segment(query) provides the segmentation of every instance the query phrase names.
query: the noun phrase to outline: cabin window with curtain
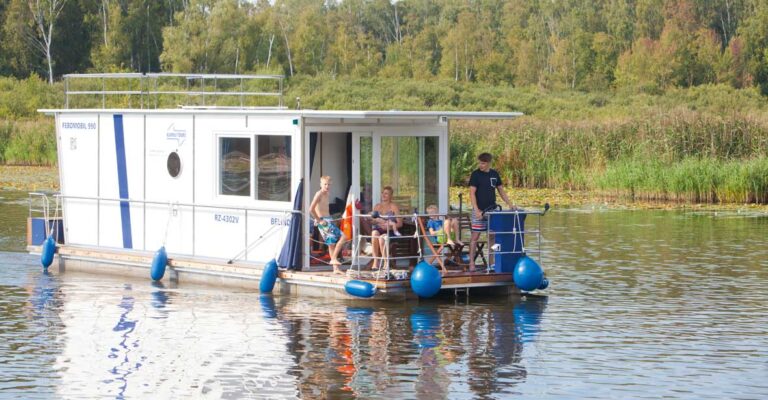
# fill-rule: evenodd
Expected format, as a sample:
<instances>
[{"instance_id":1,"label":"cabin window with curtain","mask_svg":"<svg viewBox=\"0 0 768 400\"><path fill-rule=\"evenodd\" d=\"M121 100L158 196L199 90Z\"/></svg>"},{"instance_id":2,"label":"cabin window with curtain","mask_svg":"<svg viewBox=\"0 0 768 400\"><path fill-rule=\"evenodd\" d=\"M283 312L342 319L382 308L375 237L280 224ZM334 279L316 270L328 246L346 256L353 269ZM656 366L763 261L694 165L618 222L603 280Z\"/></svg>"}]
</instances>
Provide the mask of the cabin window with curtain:
<instances>
[{"instance_id":1,"label":"cabin window with curtain","mask_svg":"<svg viewBox=\"0 0 768 400\"><path fill-rule=\"evenodd\" d=\"M219 183L219 193L222 195L247 196L251 196L251 139L239 137L221 137L219 143L220 147L219 168L220 172Z\"/></svg>"},{"instance_id":2,"label":"cabin window with curtain","mask_svg":"<svg viewBox=\"0 0 768 400\"><path fill-rule=\"evenodd\" d=\"M255 179L257 183L256 200L287 202L291 202L291 137L286 135L257 135L255 150L257 161L255 171Z\"/></svg>"}]
</instances>

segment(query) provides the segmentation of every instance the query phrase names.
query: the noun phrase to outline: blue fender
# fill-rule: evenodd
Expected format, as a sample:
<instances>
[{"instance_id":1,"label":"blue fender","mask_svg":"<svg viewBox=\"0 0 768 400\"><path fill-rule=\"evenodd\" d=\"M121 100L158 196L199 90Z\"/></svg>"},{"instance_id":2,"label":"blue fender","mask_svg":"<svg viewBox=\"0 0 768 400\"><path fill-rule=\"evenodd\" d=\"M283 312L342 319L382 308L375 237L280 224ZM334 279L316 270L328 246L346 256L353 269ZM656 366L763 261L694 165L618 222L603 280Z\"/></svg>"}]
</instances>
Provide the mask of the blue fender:
<instances>
[{"instance_id":1,"label":"blue fender","mask_svg":"<svg viewBox=\"0 0 768 400\"><path fill-rule=\"evenodd\" d=\"M544 277L543 270L536 261L527 256L523 256L518 260L513 273L513 278L517 287L524 291L532 291L539 288L542 285Z\"/></svg>"},{"instance_id":2,"label":"blue fender","mask_svg":"<svg viewBox=\"0 0 768 400\"><path fill-rule=\"evenodd\" d=\"M152 261L150 272L150 276L153 281L160 281L163 277L166 269L168 257L164 246L162 246L155 254Z\"/></svg>"},{"instance_id":3,"label":"blue fender","mask_svg":"<svg viewBox=\"0 0 768 400\"><path fill-rule=\"evenodd\" d=\"M41 254L41 263L44 269L46 269L52 264L56 250L56 244L52 236L49 236L43 243Z\"/></svg>"},{"instance_id":4,"label":"blue fender","mask_svg":"<svg viewBox=\"0 0 768 400\"><path fill-rule=\"evenodd\" d=\"M542 281L538 288L539 290L543 290L547 288L549 286L549 282L548 278L544 277L542 280Z\"/></svg>"},{"instance_id":5,"label":"blue fender","mask_svg":"<svg viewBox=\"0 0 768 400\"><path fill-rule=\"evenodd\" d=\"M442 284L442 277L439 271L433 266L422 260L415 267L411 275L410 281L412 290L419 296L424 298L428 298L432 297L438 293Z\"/></svg>"},{"instance_id":6,"label":"blue fender","mask_svg":"<svg viewBox=\"0 0 768 400\"><path fill-rule=\"evenodd\" d=\"M353 296L365 298L369 298L374 296L376 292L376 289L374 285L368 282L357 280L348 280L345 285L345 289L347 293Z\"/></svg>"},{"instance_id":7,"label":"blue fender","mask_svg":"<svg viewBox=\"0 0 768 400\"><path fill-rule=\"evenodd\" d=\"M274 287L277 278L278 270L278 266L276 260L272 258L265 266L260 279L259 289L261 293L271 293Z\"/></svg>"}]
</instances>

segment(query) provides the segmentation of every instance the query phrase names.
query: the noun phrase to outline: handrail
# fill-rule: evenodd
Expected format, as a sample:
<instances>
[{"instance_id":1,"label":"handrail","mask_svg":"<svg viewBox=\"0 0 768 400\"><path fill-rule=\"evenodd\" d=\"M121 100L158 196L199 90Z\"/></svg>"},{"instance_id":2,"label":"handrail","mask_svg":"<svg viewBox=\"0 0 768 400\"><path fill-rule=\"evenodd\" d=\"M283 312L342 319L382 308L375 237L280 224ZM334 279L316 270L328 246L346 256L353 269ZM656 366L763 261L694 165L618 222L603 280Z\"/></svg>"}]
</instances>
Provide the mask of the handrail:
<instances>
[{"instance_id":1,"label":"handrail","mask_svg":"<svg viewBox=\"0 0 768 400\"><path fill-rule=\"evenodd\" d=\"M278 104L271 108L284 109L283 97L284 75L211 74L155 73L87 73L83 74L64 74L65 109L70 107L70 96L101 95L101 102L102 108L106 108L107 96L125 95L130 96L138 96L141 109L151 106L150 100L154 100L154 108L158 108L159 95L184 95L188 101L191 97L201 98L204 106L206 106L206 96L221 97L234 97L239 98L240 108L246 107L244 98L265 97L278 97ZM129 90L106 90L106 80L138 80L138 90L134 88ZM275 81L277 87L274 91L252 90L245 90L244 81L258 80ZM101 81L101 89L91 90L72 90L70 82L79 79L96 79ZM186 83L186 88L178 90L160 89L157 84L160 79L183 78ZM240 90L230 91L219 90L219 82L232 82ZM179 106L188 106L196 104L182 104ZM197 88L189 86L198 84ZM207 86L213 90L206 90Z\"/></svg>"},{"instance_id":2,"label":"handrail","mask_svg":"<svg viewBox=\"0 0 768 400\"><path fill-rule=\"evenodd\" d=\"M28 215L30 219L35 215L42 215L44 222L45 234L46 238L52 234L50 225L49 224L51 212L51 205L47 193L37 192L30 192L28 195ZM58 194L53 194L56 199L54 206L54 220L58 219L61 214L61 204L58 197L55 196ZM36 208L35 203L36 198L40 208ZM58 231L54 233L58 242ZM38 214L32 214L34 213L40 213Z\"/></svg>"},{"instance_id":3,"label":"handrail","mask_svg":"<svg viewBox=\"0 0 768 400\"><path fill-rule=\"evenodd\" d=\"M77 196L63 195L58 193L54 195L59 205L59 199L70 200L81 200L96 201L98 205L102 202L120 202L135 203L147 205L158 205L167 206L175 211L177 207L188 207L192 209L193 216L197 208L204 208L243 211L245 212L245 231L244 246L242 251L233 257L229 259L230 263L241 257L248 258L248 251L252 248L253 242L249 242L248 233L248 222L249 212L254 212L260 214L282 214L285 219L287 215L298 214L304 216L301 210L286 209L260 208L243 206L200 204L186 203L170 201L162 201L144 200L125 198L114 198L94 196ZM97 221L97 226L99 226L100 215L97 211L96 217ZM192 255L195 256L194 238L193 240ZM263 233L256 241L264 237L267 233ZM100 238L97 230L97 241ZM144 223L146 227L146 219ZM271 227L268 232L272 230Z\"/></svg>"},{"instance_id":4,"label":"handrail","mask_svg":"<svg viewBox=\"0 0 768 400\"><path fill-rule=\"evenodd\" d=\"M58 194L53 194L59 204L59 199L138 203L141 204L179 207L208 208L250 212L287 214L304 216L304 212L300 210L211 204L203 204L168 201L161 201L91 196L74 196ZM509 210L491 212L487 213L489 221L494 215L538 215L538 229L517 230L513 227L513 231L492 231L488 222L488 234L493 233L497 235L518 234L524 235L529 234L533 236L529 239L536 240L536 249L527 248L524 243L520 249L514 248L510 251L500 251L499 249L483 248L484 256L492 253L496 255L530 253L537 255L541 264L541 217L547 211L531 210ZM389 253L389 240L405 239L428 240L432 235L417 232L413 235L406 235L398 237L382 236L387 244L383 249L383 254L377 258L384 262L381 269L375 273L378 277L381 273L389 273L391 269L387 260L419 259L424 257L420 243L417 254L412 256L392 257ZM352 248L353 265L360 273L360 251L362 250L361 241L367 239L373 239L374 236L360 234L354 223L351 242ZM390 216L385 218L402 218L415 221L420 218L427 218L435 216L450 217L450 213L436 214L421 214L415 213ZM368 218L372 218L372 214L358 214L353 211L352 216L346 217L358 222ZM246 238L246 243L242 253L246 254L253 243L248 243ZM36 195L40 196L47 201L47 194L32 192L29 197ZM492 272L489 263L486 273ZM238 254L234 259L243 254ZM30 197L30 207L32 202ZM340 218L333 221L344 219Z\"/></svg>"},{"instance_id":5,"label":"handrail","mask_svg":"<svg viewBox=\"0 0 768 400\"><path fill-rule=\"evenodd\" d=\"M90 196L75 196L57 194L53 196L65 199L92 200L104 201L125 202L159 205L170 205L185 207L194 207L209 208L226 209L246 211L253 211L269 213L278 213L303 214L302 210L282 209L261 208L241 206L217 205L193 203L184 203L173 201L160 201L144 200L124 198L113 198Z\"/></svg>"},{"instance_id":6,"label":"handrail","mask_svg":"<svg viewBox=\"0 0 768 400\"><path fill-rule=\"evenodd\" d=\"M374 272L375 277L382 273L387 274L391 272L391 266L386 261L393 261L411 259L419 259L425 257L422 244L432 236L425 232L421 234L417 225L417 231L414 235L392 236L388 234L379 236L384 239L386 244L383 249L383 253L378 257L369 256L368 259L377 259L384 262L378 271ZM534 215L538 217L538 228L517 231L514 227L511 231L501 231L488 229L486 234L505 235L531 235L528 240L535 241L535 248L523 246L509 250L493 249L486 247L482 249L483 255L488 256L492 253L497 256L508 254L529 254L537 258L541 264L541 244L542 240L541 217L547 212L546 208L542 210L532 210L522 209L499 211L487 214L489 219L494 215L519 215L523 216ZM418 245L417 253L411 256L392 257L389 253L389 241L398 239L402 240L413 239L421 241ZM362 249L362 241L366 239L374 239L373 235L364 235L353 231L352 250L352 267L359 275L360 271L360 253ZM381 218L401 218L408 222L436 216L440 217L457 218L456 214L448 213L426 214L413 213L415 214L407 214L379 216ZM352 219L358 221L373 218L371 214L358 214L353 211ZM489 262L485 273L494 271ZM340 218L333 221L344 219Z\"/></svg>"}]
</instances>

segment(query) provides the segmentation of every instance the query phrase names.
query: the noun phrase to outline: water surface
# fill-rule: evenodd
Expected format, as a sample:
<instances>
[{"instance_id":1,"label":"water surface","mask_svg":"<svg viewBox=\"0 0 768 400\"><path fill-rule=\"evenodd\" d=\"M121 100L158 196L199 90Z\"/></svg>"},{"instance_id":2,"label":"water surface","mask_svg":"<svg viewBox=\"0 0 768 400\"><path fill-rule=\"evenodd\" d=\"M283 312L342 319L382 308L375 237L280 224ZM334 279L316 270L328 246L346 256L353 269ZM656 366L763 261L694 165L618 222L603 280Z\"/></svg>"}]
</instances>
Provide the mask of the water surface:
<instances>
[{"instance_id":1,"label":"water surface","mask_svg":"<svg viewBox=\"0 0 768 400\"><path fill-rule=\"evenodd\" d=\"M556 210L545 217L544 265L552 285L545 296L506 299L466 298L389 304L264 296L249 291L192 286L165 287L142 280L70 272L44 274L33 257L18 252L24 249L25 195L2 192L0 202L0 249L13 252L0 253L0 398L167 398L190 397L231 398L545 398L766 398L768 394L768 216L735 212L701 213L660 211Z\"/></svg>"}]
</instances>

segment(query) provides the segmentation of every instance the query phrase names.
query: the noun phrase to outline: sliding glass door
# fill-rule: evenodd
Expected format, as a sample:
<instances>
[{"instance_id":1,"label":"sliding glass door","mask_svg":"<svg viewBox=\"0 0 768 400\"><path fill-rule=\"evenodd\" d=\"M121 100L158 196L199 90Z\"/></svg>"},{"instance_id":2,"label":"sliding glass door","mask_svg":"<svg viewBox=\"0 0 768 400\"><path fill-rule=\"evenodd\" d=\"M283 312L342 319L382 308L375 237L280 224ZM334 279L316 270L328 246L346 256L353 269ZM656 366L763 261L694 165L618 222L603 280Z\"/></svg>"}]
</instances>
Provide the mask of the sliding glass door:
<instances>
[{"instance_id":1,"label":"sliding glass door","mask_svg":"<svg viewBox=\"0 0 768 400\"><path fill-rule=\"evenodd\" d=\"M434 204L442 209L447 206L440 201L447 196L447 187L440 187L447 185L447 173L446 160L441 160L441 136L434 134L421 136L409 134L386 133L382 134L364 133L354 133L353 138L353 188L357 198L361 200L363 212L368 213L376 203L380 201L381 190L389 185L393 190L393 201L397 203L403 214L409 214L414 212L423 213L428 205Z\"/></svg>"}]
</instances>

